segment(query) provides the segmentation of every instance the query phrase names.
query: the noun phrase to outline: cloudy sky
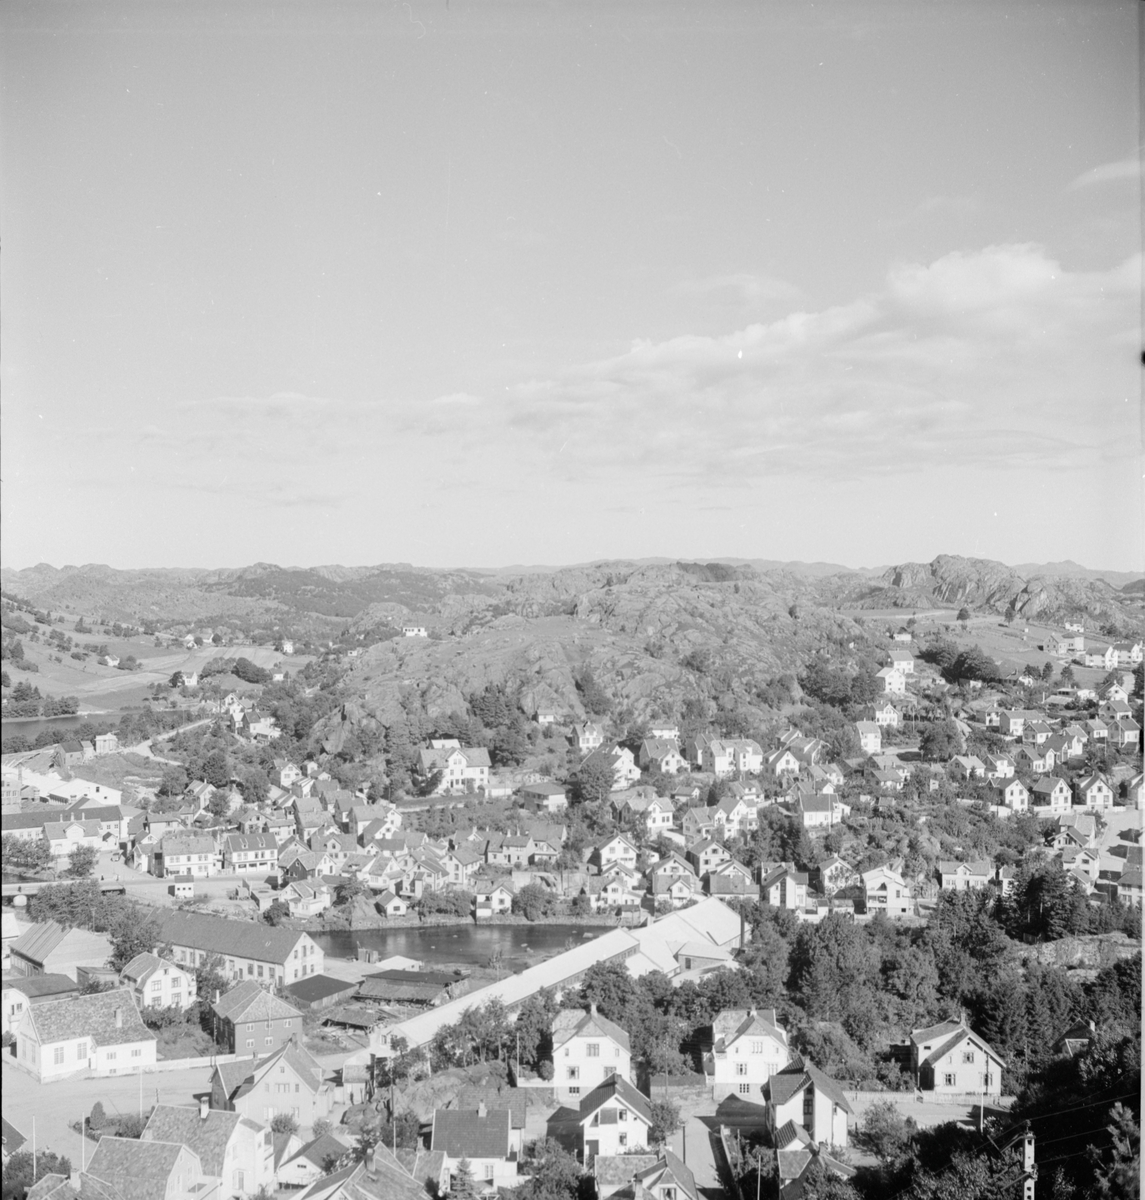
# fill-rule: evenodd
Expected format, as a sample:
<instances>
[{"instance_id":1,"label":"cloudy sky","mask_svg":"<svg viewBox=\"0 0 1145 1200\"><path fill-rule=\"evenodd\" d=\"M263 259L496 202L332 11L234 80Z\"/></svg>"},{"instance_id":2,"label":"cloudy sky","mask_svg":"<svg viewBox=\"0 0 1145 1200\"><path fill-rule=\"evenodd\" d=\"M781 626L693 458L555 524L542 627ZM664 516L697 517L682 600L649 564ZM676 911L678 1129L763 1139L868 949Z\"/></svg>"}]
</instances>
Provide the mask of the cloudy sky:
<instances>
[{"instance_id":1,"label":"cloudy sky","mask_svg":"<svg viewBox=\"0 0 1145 1200\"><path fill-rule=\"evenodd\" d=\"M733 4L481 2L165 4L9 0L0 10L0 229L3 239L3 547L6 566L99 562L120 566L411 562L438 567L571 562L607 557L734 555L872 565L958 553L1019 562L1072 558L1094 568L1142 569L1139 6L1132 0Z\"/></svg>"}]
</instances>

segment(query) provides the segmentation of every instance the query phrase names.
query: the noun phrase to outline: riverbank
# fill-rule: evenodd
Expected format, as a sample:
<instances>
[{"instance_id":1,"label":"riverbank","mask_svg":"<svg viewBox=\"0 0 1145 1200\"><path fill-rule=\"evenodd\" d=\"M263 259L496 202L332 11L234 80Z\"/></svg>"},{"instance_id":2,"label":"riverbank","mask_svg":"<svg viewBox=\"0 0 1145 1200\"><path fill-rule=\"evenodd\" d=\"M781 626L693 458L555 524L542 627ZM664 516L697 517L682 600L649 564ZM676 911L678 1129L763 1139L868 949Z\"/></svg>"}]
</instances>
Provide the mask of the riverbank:
<instances>
[{"instance_id":1,"label":"riverbank","mask_svg":"<svg viewBox=\"0 0 1145 1200\"><path fill-rule=\"evenodd\" d=\"M588 926L567 923L469 924L428 925L340 931L311 931L310 935L326 954L328 963L336 959L356 962L359 950L374 951L379 959L400 956L439 965L459 965L472 968L499 961L508 969L516 969L517 962L524 966L583 941L598 937L615 925L599 924Z\"/></svg>"},{"instance_id":2,"label":"riverbank","mask_svg":"<svg viewBox=\"0 0 1145 1200\"><path fill-rule=\"evenodd\" d=\"M548 926L598 928L628 927L631 923L618 921L615 916L600 914L581 916L558 915L531 920L522 915L504 914L478 920L472 916L462 917L442 914L422 918L416 914L390 918L374 913L354 914L349 925L329 925L324 914L306 919L285 919L281 925L301 932L316 933L349 934L372 931L412 929L465 927L480 928L503 926L536 927Z\"/></svg>"}]
</instances>

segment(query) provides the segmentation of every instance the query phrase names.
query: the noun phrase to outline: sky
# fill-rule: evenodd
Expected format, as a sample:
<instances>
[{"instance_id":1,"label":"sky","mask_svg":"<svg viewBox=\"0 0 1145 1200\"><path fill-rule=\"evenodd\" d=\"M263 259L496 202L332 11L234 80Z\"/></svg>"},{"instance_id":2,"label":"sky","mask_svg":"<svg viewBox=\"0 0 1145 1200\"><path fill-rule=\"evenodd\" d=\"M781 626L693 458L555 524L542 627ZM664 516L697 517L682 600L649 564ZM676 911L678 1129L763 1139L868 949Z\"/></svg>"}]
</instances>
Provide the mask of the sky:
<instances>
[{"instance_id":1,"label":"sky","mask_svg":"<svg viewBox=\"0 0 1145 1200\"><path fill-rule=\"evenodd\" d=\"M866 567L960 553L1016 563L1073 559L1095 569L1143 570L1141 335L1141 12L1134 0L766 3L380 2L112 3L10 0L0 8L1 541L4 565L105 563L117 567L412 563L443 568L662 556L822 560Z\"/></svg>"}]
</instances>

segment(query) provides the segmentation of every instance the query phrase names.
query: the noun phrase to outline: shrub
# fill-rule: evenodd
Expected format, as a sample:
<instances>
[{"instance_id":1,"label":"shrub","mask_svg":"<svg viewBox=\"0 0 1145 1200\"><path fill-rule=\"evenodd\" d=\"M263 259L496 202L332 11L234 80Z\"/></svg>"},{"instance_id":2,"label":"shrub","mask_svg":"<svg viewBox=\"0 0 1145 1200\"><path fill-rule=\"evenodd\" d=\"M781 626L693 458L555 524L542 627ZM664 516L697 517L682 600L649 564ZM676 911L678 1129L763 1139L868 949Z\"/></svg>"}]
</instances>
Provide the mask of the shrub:
<instances>
[{"instance_id":1,"label":"shrub","mask_svg":"<svg viewBox=\"0 0 1145 1200\"><path fill-rule=\"evenodd\" d=\"M276 1114L272 1119L270 1125L273 1132L279 1134L293 1134L297 1133L299 1128L297 1120L289 1113L282 1112Z\"/></svg>"}]
</instances>

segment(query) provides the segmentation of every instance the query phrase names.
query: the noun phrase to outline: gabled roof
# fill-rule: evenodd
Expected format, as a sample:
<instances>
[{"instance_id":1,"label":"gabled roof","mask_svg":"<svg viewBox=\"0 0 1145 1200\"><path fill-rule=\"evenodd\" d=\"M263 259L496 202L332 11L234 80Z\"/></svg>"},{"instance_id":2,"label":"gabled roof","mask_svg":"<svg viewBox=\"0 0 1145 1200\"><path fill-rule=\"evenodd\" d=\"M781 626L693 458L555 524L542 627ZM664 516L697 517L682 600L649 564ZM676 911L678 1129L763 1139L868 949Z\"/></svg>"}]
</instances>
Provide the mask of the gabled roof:
<instances>
[{"instance_id":1,"label":"gabled roof","mask_svg":"<svg viewBox=\"0 0 1145 1200\"><path fill-rule=\"evenodd\" d=\"M452 1158L507 1158L510 1151L511 1114L507 1108L482 1113L478 1110L457 1110L437 1109L434 1113L431 1140L431 1150L440 1150Z\"/></svg>"},{"instance_id":2,"label":"gabled roof","mask_svg":"<svg viewBox=\"0 0 1145 1200\"><path fill-rule=\"evenodd\" d=\"M787 1035L778 1022L775 1009L728 1009L719 1013L713 1021L713 1046L717 1052L744 1037L753 1036L766 1036L787 1047Z\"/></svg>"},{"instance_id":3,"label":"gabled roof","mask_svg":"<svg viewBox=\"0 0 1145 1200\"><path fill-rule=\"evenodd\" d=\"M178 971L182 974L191 974L177 964L167 961L152 953L145 952L137 955L120 970L120 979L141 983L145 982L155 971L166 968Z\"/></svg>"},{"instance_id":4,"label":"gabled roof","mask_svg":"<svg viewBox=\"0 0 1145 1200\"><path fill-rule=\"evenodd\" d=\"M244 981L226 992L212 1006L218 1016L233 1023L284 1019L301 1016L301 1012L272 994L254 981Z\"/></svg>"},{"instance_id":5,"label":"gabled roof","mask_svg":"<svg viewBox=\"0 0 1145 1200\"><path fill-rule=\"evenodd\" d=\"M155 1036L142 1022L132 992L126 988L116 988L109 991L70 996L55 1000L47 1000L29 1008L28 1012L41 1046L90 1036L96 1046L105 1046L155 1041Z\"/></svg>"},{"instance_id":6,"label":"gabled roof","mask_svg":"<svg viewBox=\"0 0 1145 1200\"><path fill-rule=\"evenodd\" d=\"M236 1129L245 1118L240 1113L218 1109L208 1109L205 1118L198 1107L157 1105L153 1110L142 1135L142 1140L184 1144L198 1155L204 1172L210 1175L221 1176L227 1146Z\"/></svg>"},{"instance_id":7,"label":"gabled roof","mask_svg":"<svg viewBox=\"0 0 1145 1200\"><path fill-rule=\"evenodd\" d=\"M308 936L300 931L273 927L260 922L242 921L171 910L161 916L161 928L158 942L187 947L211 954L229 955L282 965L288 960L301 939Z\"/></svg>"},{"instance_id":8,"label":"gabled roof","mask_svg":"<svg viewBox=\"0 0 1145 1200\"><path fill-rule=\"evenodd\" d=\"M614 1099L618 1099L650 1126L652 1122L649 1101L629 1083L619 1075L613 1074L582 1099L579 1108L579 1121L582 1125L598 1110L605 1104Z\"/></svg>"},{"instance_id":9,"label":"gabled roof","mask_svg":"<svg viewBox=\"0 0 1145 1200\"><path fill-rule=\"evenodd\" d=\"M782 1105L810 1085L830 1099L846 1113L855 1115L839 1083L806 1060L797 1057L782 1071L772 1076L767 1085L769 1097L774 1104Z\"/></svg>"},{"instance_id":10,"label":"gabled roof","mask_svg":"<svg viewBox=\"0 0 1145 1200\"><path fill-rule=\"evenodd\" d=\"M986 1041L965 1026L959 1026L953 1034L944 1040L920 1062L932 1065L939 1061L965 1040L973 1040L980 1048L1001 1065L1005 1065L1004 1061Z\"/></svg>"},{"instance_id":11,"label":"gabled roof","mask_svg":"<svg viewBox=\"0 0 1145 1200\"><path fill-rule=\"evenodd\" d=\"M116 1189L124 1200L154 1200L167 1194L169 1180L184 1146L180 1143L112 1137L104 1135L101 1139L92 1157L88 1162L86 1174Z\"/></svg>"},{"instance_id":12,"label":"gabled roof","mask_svg":"<svg viewBox=\"0 0 1145 1200\"><path fill-rule=\"evenodd\" d=\"M624 1029L598 1014L593 1006L593 1011L587 1012L577 1009L565 1009L558 1013L552 1022L552 1039L554 1051L575 1037L606 1037L611 1039L623 1048L626 1052L630 1052L630 1036Z\"/></svg>"}]
</instances>

